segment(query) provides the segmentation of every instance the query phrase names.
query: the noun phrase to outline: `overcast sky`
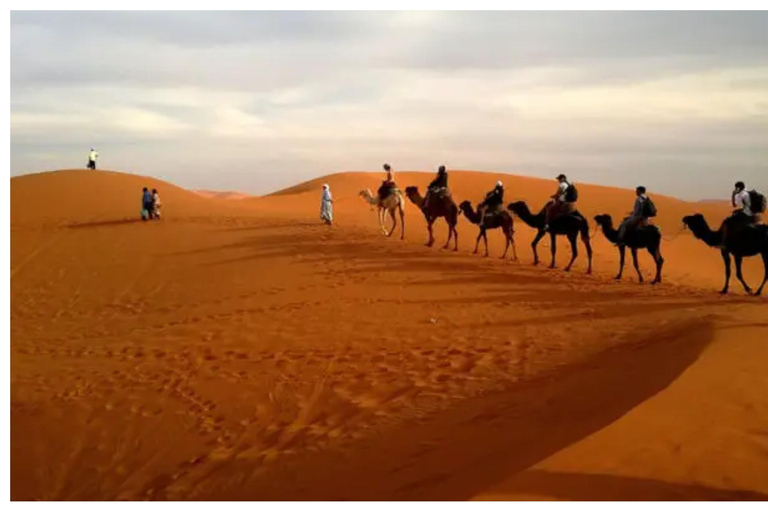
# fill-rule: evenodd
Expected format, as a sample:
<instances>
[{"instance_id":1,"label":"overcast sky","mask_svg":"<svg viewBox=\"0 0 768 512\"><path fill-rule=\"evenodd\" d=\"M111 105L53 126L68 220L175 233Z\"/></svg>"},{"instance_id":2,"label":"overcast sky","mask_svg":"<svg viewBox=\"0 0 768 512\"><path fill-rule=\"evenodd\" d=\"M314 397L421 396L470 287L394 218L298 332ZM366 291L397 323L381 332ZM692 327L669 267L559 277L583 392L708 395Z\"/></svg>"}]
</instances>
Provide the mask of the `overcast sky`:
<instances>
[{"instance_id":1,"label":"overcast sky","mask_svg":"<svg viewBox=\"0 0 768 512\"><path fill-rule=\"evenodd\" d=\"M100 152L99 167L157 176L188 188L230 189L259 194L327 173L351 170L378 170L385 161L402 170L434 170L440 163L456 169L490 170L546 177L564 172L578 181L630 187L644 183L650 190L687 198L727 197L736 178L768 191L768 13L433 13L423 12L329 13L12 12L11 17L11 175L61 168L84 167L91 145Z\"/></svg>"}]
</instances>

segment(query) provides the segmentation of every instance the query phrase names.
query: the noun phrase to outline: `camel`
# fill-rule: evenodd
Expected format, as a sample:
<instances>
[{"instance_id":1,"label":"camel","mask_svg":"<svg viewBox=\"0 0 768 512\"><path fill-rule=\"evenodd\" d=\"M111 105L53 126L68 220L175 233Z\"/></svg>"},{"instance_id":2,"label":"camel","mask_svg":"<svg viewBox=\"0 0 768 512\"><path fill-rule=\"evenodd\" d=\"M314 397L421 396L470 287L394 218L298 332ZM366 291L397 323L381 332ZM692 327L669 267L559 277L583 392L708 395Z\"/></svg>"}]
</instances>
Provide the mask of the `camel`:
<instances>
[{"instance_id":1,"label":"camel","mask_svg":"<svg viewBox=\"0 0 768 512\"><path fill-rule=\"evenodd\" d=\"M488 245L486 233L487 229L495 229L501 227L506 239L506 244L504 252L500 259L505 258L511 244L513 251L513 261L517 261L516 249L513 236L514 232L513 225L513 218L507 211L503 211L498 214L486 216L486 224L481 228L476 240L476 244L474 254L477 254L481 237L485 243L485 256L489 256L488 249ZM481 219L479 213L474 210L470 201L466 200L459 205L459 209L460 213L464 213L465 217L473 224L479 225Z\"/></svg>"},{"instance_id":2,"label":"camel","mask_svg":"<svg viewBox=\"0 0 768 512\"><path fill-rule=\"evenodd\" d=\"M577 244L577 237L579 233L587 251L588 261L587 275L592 273L592 250L590 242L588 221L578 212L573 213L556 219L549 226L552 259L549 268L555 268L556 248L556 235L566 235L572 248L572 258L564 271L569 271L578 255ZM537 214L533 216L524 200L508 204L508 209L519 216L527 224L539 231L531 244L534 255L534 265L538 265L539 261L536 246L546 233L544 230L546 206Z\"/></svg>"},{"instance_id":3,"label":"camel","mask_svg":"<svg viewBox=\"0 0 768 512\"><path fill-rule=\"evenodd\" d=\"M382 201L378 195L373 195L370 189L365 189L360 191L359 195L373 207L377 208L379 223L383 234L387 236L391 236L396 228L396 220L395 211L399 212L401 224L401 240L404 239L404 233L405 229L404 222L404 200L400 189L395 189ZM384 225L385 212L388 212L392 219L393 224L391 229L387 231Z\"/></svg>"},{"instance_id":4,"label":"camel","mask_svg":"<svg viewBox=\"0 0 768 512\"><path fill-rule=\"evenodd\" d=\"M437 218L444 217L448 225L449 230L448 237L443 249L447 249L453 236L454 242L454 251L458 251L458 234L456 229L456 225L458 220L458 208L450 195L444 195L437 197L431 198L427 209L423 208L424 199L419 192L418 187L414 186L410 186L405 189L405 193L409 200L419 207L426 219L429 235L429 239L426 245L430 248L434 243L434 238L432 226Z\"/></svg>"},{"instance_id":5,"label":"camel","mask_svg":"<svg viewBox=\"0 0 768 512\"><path fill-rule=\"evenodd\" d=\"M604 235L611 242L618 245L620 256L620 267L619 272L615 279L619 280L622 278L625 260L625 253L626 247L630 247L634 266L637 272L639 280L642 283L644 279L638 265L637 256L637 249L646 248L653 258L656 264L656 275L651 284L661 283L662 279L662 269L664 261L660 251L661 239L661 234L660 229L656 226L643 226L625 234L625 241L621 243L618 242L618 230L614 229L611 216L607 214L603 214L595 216L595 220L602 229Z\"/></svg>"},{"instance_id":6,"label":"camel","mask_svg":"<svg viewBox=\"0 0 768 512\"><path fill-rule=\"evenodd\" d=\"M720 294L728 294L731 271L731 253L734 257L737 277L748 294L753 292L744 280L742 274L742 258L760 254L764 264L764 279L754 295L760 296L768 278L768 225L757 225L737 227L729 227L725 240L722 239L722 224L718 231L712 231L701 213L683 217L682 221L692 232L695 237L703 241L709 246L720 248L725 267L725 284ZM723 223L728 222L728 218Z\"/></svg>"}]
</instances>

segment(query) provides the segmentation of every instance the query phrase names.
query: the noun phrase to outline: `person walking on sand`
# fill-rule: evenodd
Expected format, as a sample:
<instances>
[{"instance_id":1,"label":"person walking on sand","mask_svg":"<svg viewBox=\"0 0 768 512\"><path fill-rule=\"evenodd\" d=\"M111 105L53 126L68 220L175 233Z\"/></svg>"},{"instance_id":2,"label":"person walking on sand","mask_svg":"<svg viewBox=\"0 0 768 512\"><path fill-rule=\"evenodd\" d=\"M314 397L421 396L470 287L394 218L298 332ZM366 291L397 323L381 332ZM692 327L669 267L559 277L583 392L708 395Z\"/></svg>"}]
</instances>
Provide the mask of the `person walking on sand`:
<instances>
[{"instance_id":1,"label":"person walking on sand","mask_svg":"<svg viewBox=\"0 0 768 512\"><path fill-rule=\"evenodd\" d=\"M147 220L152 218L153 205L152 202L152 194L147 187L143 187L142 204L141 214L142 220Z\"/></svg>"},{"instance_id":2,"label":"person walking on sand","mask_svg":"<svg viewBox=\"0 0 768 512\"><path fill-rule=\"evenodd\" d=\"M331 193L328 184L323 184L323 190L321 200L320 218L324 223L328 225L332 225L333 219L333 201Z\"/></svg>"},{"instance_id":3,"label":"person walking on sand","mask_svg":"<svg viewBox=\"0 0 768 512\"><path fill-rule=\"evenodd\" d=\"M96 161L98 157L98 152L96 152L94 148L91 148L89 154L87 168L91 170L96 170Z\"/></svg>"},{"instance_id":4,"label":"person walking on sand","mask_svg":"<svg viewBox=\"0 0 768 512\"><path fill-rule=\"evenodd\" d=\"M159 196L157 189L152 189L152 215L155 219L159 220L161 215L160 211L161 209L161 204Z\"/></svg>"}]
</instances>

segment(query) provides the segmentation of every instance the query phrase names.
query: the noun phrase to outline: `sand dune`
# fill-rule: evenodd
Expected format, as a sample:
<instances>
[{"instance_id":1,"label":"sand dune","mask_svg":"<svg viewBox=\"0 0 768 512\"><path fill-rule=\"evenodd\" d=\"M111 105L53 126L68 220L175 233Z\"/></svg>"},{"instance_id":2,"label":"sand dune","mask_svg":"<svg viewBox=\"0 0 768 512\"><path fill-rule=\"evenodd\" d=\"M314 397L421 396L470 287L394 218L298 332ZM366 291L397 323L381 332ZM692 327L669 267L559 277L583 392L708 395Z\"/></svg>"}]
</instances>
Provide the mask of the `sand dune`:
<instances>
[{"instance_id":1,"label":"sand dune","mask_svg":"<svg viewBox=\"0 0 768 512\"><path fill-rule=\"evenodd\" d=\"M406 241L380 236L374 215L357 194L361 187L377 188L379 173L334 174L267 196L232 200L205 196L149 178L109 172L65 171L11 178L11 499L765 499L768 495L765 426L768 416L765 376L766 300L745 296L736 284L730 297L719 297L723 268L718 254L679 230L681 216L697 211L718 222L728 213L727 203L690 203L653 194L664 234L665 282L660 286L639 285L630 268L623 282L614 282L618 253L599 233L594 236L596 274L586 277L583 251L572 273L530 266L532 230L515 219L519 263L470 255L477 229L461 218L459 253L423 247L426 235L423 217L411 204L406 211ZM456 199L478 200L500 178L506 183L508 200L523 199L539 207L554 187L553 181L469 171L450 173ZM631 207L633 192L579 183L581 212L621 215ZM137 223L141 186L158 187L167 216L161 222ZM320 184L329 182L335 198L336 225L328 228L318 222ZM427 185L430 174L402 172L396 175L399 185ZM501 255L501 233L490 234L492 256ZM762 275L756 260L744 272L753 284ZM567 243L558 244L560 266L566 262ZM442 223L436 232L440 244L447 233ZM641 263L646 274L652 271L646 254Z\"/></svg>"}]
</instances>

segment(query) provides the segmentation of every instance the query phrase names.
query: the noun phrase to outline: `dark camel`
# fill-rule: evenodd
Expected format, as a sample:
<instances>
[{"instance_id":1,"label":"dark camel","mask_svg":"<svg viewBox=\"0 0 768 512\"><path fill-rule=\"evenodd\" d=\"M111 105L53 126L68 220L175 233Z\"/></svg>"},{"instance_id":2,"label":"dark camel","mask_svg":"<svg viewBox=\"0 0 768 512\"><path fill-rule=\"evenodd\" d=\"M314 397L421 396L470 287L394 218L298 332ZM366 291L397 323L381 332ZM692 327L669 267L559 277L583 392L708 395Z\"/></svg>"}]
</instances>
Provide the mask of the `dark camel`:
<instances>
[{"instance_id":1,"label":"dark camel","mask_svg":"<svg viewBox=\"0 0 768 512\"><path fill-rule=\"evenodd\" d=\"M439 217L445 217L449 229L448 238L443 249L447 249L453 236L454 242L454 251L458 251L458 234L456 228L458 217L458 208L450 195L445 195L430 198L427 210L423 208L424 199L420 194L417 186L410 186L405 189L406 195L422 212L426 218L429 235L429 239L426 245L430 247L434 244L433 224Z\"/></svg>"},{"instance_id":2,"label":"dark camel","mask_svg":"<svg viewBox=\"0 0 768 512\"><path fill-rule=\"evenodd\" d=\"M630 247L634 265L641 283L644 281L643 276L638 266L637 253L638 249L646 248L653 258L656 265L656 275L651 284L661 283L662 279L662 269L664 261L660 251L661 239L661 234L660 229L656 226L643 226L627 232L625 235L625 240L620 244L618 240L618 230L614 229L611 216L607 214L598 215L594 218L597 223L602 229L604 235L611 242L618 245L620 256L620 269L618 275L614 278L618 280L622 278L625 261L625 253L626 247Z\"/></svg>"},{"instance_id":3,"label":"dark camel","mask_svg":"<svg viewBox=\"0 0 768 512\"><path fill-rule=\"evenodd\" d=\"M549 268L555 268L556 248L556 235L565 235L569 240L572 251L572 258L564 271L569 271L578 255L577 244L577 238L580 234L586 248L588 259L587 275L592 273L592 250L590 242L588 221L578 212L574 212L558 218L551 222L549 228L552 260ZM531 244L534 254L534 265L538 265L539 261L536 246L544 235L546 205L538 214L533 215L524 201L509 204L508 209L519 216L527 224L539 231Z\"/></svg>"},{"instance_id":4,"label":"dark camel","mask_svg":"<svg viewBox=\"0 0 768 512\"><path fill-rule=\"evenodd\" d=\"M486 216L486 220L477 237L474 254L477 254L481 237L485 243L485 256L489 256L486 230L491 229L502 228L506 241L505 249L501 259L505 258L511 244L513 251L513 261L517 261L516 249L513 236L514 232L513 225L513 217L506 211L500 211L499 213ZM479 214L474 210L470 201L466 200L459 205L459 209L471 223L479 225L481 219Z\"/></svg>"},{"instance_id":5,"label":"dark camel","mask_svg":"<svg viewBox=\"0 0 768 512\"><path fill-rule=\"evenodd\" d=\"M737 277L747 293L752 293L751 289L744 280L742 274L742 258L761 254L764 264L764 279L754 295L760 295L768 279L768 225L753 225L749 226L742 224L741 226L729 225L724 241L722 236L723 226L717 231L712 231L702 214L695 214L682 218L683 222L692 232L696 238L700 239L710 246L720 248L725 267L725 284L720 293L724 294L728 293L731 270L731 253L734 257ZM726 219L723 224L731 220Z\"/></svg>"}]
</instances>

